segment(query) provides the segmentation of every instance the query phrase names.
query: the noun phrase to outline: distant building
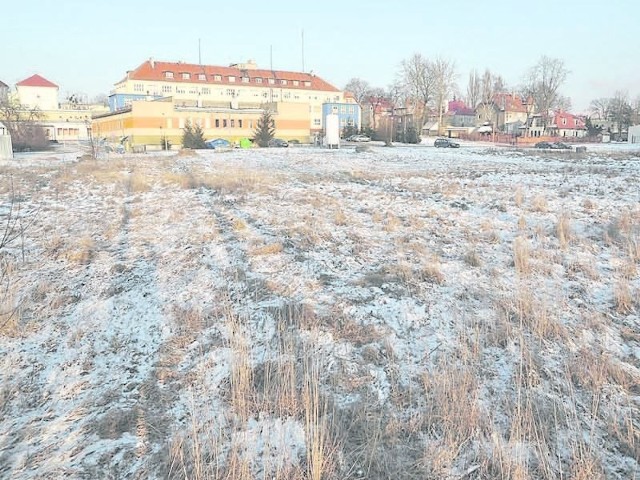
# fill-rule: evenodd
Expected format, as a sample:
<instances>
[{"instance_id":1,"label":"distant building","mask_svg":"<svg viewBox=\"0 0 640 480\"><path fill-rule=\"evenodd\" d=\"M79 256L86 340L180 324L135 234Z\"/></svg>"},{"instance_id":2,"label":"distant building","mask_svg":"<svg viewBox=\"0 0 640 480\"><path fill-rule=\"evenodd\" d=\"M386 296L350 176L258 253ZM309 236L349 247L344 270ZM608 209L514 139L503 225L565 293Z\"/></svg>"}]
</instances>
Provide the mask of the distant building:
<instances>
[{"instance_id":1,"label":"distant building","mask_svg":"<svg viewBox=\"0 0 640 480\"><path fill-rule=\"evenodd\" d=\"M322 124L326 126L326 119L327 115L334 114L338 116L340 131L349 126L354 127L359 130L361 126L361 118L359 105L355 103L330 103L332 102L322 104Z\"/></svg>"},{"instance_id":2,"label":"distant building","mask_svg":"<svg viewBox=\"0 0 640 480\"><path fill-rule=\"evenodd\" d=\"M0 101L4 101L8 98L9 92L9 87L4 82L0 81Z\"/></svg>"},{"instance_id":3,"label":"distant building","mask_svg":"<svg viewBox=\"0 0 640 480\"><path fill-rule=\"evenodd\" d=\"M94 116L92 123L92 132L95 137L111 143L123 144L131 149L142 145L160 150L165 139L175 146L180 146L186 122L202 127L206 140L221 138L236 142L244 138L253 138L257 124L264 111L262 107L237 108L213 106L186 106L172 98L153 101L135 100L127 108ZM284 103L262 105L272 111L277 137L289 140L296 140L309 143L311 135L309 124L310 113L308 105L300 103Z\"/></svg>"},{"instance_id":4,"label":"distant building","mask_svg":"<svg viewBox=\"0 0 640 480\"><path fill-rule=\"evenodd\" d=\"M322 130L323 104L328 103L345 104L345 94L329 83L312 73L259 69L254 61L226 66L201 65L178 62L161 62L150 59L128 73L116 85L109 98L109 105L113 112L130 107L137 100L156 100L162 98L172 98L176 105L181 107L246 109L257 108L266 103L289 103L306 105L309 111L309 130L318 132Z\"/></svg>"},{"instance_id":5,"label":"distant building","mask_svg":"<svg viewBox=\"0 0 640 480\"><path fill-rule=\"evenodd\" d=\"M587 136L587 131L584 118L580 117L567 112L556 112L551 123L547 126L548 134L554 136L579 138Z\"/></svg>"},{"instance_id":6,"label":"distant building","mask_svg":"<svg viewBox=\"0 0 640 480\"><path fill-rule=\"evenodd\" d=\"M58 100L59 88L56 84L37 74L30 77L19 82L16 85L18 100L21 105L28 109L51 110L57 110L59 106Z\"/></svg>"},{"instance_id":7,"label":"distant building","mask_svg":"<svg viewBox=\"0 0 640 480\"><path fill-rule=\"evenodd\" d=\"M636 125L634 126L630 126L628 129L628 142L631 143L636 144L640 144L640 125Z\"/></svg>"}]
</instances>

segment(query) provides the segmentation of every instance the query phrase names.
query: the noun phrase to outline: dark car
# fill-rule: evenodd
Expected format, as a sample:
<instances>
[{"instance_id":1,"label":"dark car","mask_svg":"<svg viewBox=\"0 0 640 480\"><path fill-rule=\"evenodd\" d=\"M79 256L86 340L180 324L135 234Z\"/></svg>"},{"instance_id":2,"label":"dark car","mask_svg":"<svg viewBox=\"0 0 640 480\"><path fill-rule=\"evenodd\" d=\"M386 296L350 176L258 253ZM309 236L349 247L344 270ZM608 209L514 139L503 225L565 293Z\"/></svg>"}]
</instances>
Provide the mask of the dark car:
<instances>
[{"instance_id":1,"label":"dark car","mask_svg":"<svg viewBox=\"0 0 640 480\"><path fill-rule=\"evenodd\" d=\"M289 143L285 140L276 138L269 140L268 145L270 147L277 147L279 148L284 147L288 147Z\"/></svg>"},{"instance_id":2,"label":"dark car","mask_svg":"<svg viewBox=\"0 0 640 480\"><path fill-rule=\"evenodd\" d=\"M543 141L544 142L539 142L534 145L536 147L534 148L543 149L551 149L553 148L553 144L549 142Z\"/></svg>"},{"instance_id":3,"label":"dark car","mask_svg":"<svg viewBox=\"0 0 640 480\"><path fill-rule=\"evenodd\" d=\"M571 150L572 148L571 146L565 143L561 142L557 142L553 143L551 148L555 149L566 150Z\"/></svg>"},{"instance_id":4,"label":"dark car","mask_svg":"<svg viewBox=\"0 0 640 480\"><path fill-rule=\"evenodd\" d=\"M446 148L459 148L460 144L456 142L454 142L446 138L439 138L435 140L434 145L435 147Z\"/></svg>"}]
</instances>

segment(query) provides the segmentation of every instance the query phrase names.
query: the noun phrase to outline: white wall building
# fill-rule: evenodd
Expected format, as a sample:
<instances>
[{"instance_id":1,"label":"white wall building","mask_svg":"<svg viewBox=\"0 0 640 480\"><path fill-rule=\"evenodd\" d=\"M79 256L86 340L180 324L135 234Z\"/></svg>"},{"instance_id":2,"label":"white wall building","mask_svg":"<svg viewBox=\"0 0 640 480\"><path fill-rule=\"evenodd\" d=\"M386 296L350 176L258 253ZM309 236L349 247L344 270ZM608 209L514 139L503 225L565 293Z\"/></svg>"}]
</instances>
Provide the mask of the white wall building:
<instances>
[{"instance_id":1,"label":"white wall building","mask_svg":"<svg viewBox=\"0 0 640 480\"><path fill-rule=\"evenodd\" d=\"M41 76L36 74L28 78L17 83L16 87L19 103L29 109L38 109L43 111L50 110L57 110L59 107L58 93L60 87Z\"/></svg>"}]
</instances>

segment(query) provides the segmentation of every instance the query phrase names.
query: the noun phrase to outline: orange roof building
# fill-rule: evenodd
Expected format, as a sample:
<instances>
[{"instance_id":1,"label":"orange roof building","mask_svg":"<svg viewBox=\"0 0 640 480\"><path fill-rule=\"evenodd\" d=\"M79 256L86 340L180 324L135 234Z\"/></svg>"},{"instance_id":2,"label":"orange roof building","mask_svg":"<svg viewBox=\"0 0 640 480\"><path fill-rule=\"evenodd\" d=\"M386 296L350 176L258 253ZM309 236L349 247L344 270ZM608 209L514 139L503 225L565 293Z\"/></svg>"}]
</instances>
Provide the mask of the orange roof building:
<instances>
[{"instance_id":1,"label":"orange roof building","mask_svg":"<svg viewBox=\"0 0 640 480\"><path fill-rule=\"evenodd\" d=\"M266 103L302 103L310 106L310 130L320 130L322 123L322 104L330 102L346 102L344 93L328 82L312 73L261 69L252 61L240 64L233 64L227 67L176 62L163 62L149 59L133 70L127 72L126 76L116 84L109 98L111 111L118 111L129 107L134 100L152 100L170 96L176 105L186 107L217 108L257 108Z\"/></svg>"}]
</instances>

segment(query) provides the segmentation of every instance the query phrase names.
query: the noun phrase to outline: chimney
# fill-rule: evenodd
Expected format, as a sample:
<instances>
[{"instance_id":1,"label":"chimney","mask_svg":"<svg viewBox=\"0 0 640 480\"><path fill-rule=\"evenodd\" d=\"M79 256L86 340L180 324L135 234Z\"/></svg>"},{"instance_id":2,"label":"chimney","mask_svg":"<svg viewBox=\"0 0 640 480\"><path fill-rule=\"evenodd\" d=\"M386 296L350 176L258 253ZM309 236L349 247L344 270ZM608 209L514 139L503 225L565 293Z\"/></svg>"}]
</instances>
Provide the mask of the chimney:
<instances>
[{"instance_id":1,"label":"chimney","mask_svg":"<svg viewBox=\"0 0 640 480\"><path fill-rule=\"evenodd\" d=\"M152 69L155 69L155 61L152 56L151 58L150 56L149 61Z\"/></svg>"}]
</instances>

